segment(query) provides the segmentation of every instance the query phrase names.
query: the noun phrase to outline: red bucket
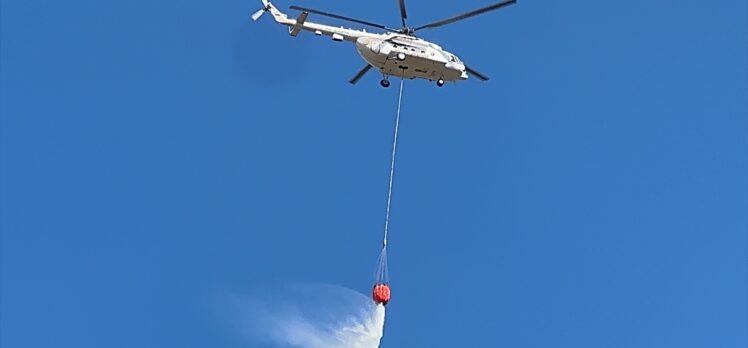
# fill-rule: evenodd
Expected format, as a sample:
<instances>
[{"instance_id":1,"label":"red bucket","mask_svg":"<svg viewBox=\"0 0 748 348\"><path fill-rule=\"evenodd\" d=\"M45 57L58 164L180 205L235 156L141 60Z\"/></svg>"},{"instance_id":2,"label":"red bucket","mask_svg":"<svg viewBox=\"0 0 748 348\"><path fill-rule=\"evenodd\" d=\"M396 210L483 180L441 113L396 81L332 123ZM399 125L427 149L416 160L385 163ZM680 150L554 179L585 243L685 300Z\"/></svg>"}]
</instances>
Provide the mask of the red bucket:
<instances>
[{"instance_id":1,"label":"red bucket","mask_svg":"<svg viewBox=\"0 0 748 348\"><path fill-rule=\"evenodd\" d=\"M372 297L375 303L380 304L386 305L390 301L391 295L391 291L388 285L383 283L380 283L373 286Z\"/></svg>"}]
</instances>

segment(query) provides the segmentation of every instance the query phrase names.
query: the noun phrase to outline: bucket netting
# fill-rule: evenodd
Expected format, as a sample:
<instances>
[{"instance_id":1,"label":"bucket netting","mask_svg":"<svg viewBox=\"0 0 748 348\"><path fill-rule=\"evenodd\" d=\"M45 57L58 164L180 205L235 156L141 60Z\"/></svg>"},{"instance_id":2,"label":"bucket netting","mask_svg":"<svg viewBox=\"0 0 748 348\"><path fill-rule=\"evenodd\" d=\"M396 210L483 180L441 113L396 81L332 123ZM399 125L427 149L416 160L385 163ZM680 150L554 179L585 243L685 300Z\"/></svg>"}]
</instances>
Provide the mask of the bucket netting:
<instances>
[{"instance_id":1,"label":"bucket netting","mask_svg":"<svg viewBox=\"0 0 748 348\"><path fill-rule=\"evenodd\" d=\"M383 248L379 256L376 270L375 275L375 284L389 284L389 279L387 261L387 247L383 247Z\"/></svg>"}]
</instances>

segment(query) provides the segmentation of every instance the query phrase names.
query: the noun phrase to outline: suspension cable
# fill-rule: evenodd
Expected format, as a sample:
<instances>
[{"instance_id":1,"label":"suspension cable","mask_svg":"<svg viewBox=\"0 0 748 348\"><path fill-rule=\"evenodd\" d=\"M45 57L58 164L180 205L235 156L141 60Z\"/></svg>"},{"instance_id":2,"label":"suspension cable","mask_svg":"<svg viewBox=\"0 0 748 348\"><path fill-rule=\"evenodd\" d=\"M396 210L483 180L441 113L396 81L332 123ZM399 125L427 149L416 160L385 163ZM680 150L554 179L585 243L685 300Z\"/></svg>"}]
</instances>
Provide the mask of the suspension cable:
<instances>
[{"instance_id":1,"label":"suspension cable","mask_svg":"<svg viewBox=\"0 0 748 348\"><path fill-rule=\"evenodd\" d=\"M387 201L384 231L383 247L386 249L387 245L388 230L389 224L392 192L395 164L396 153L400 118L401 106L404 82L404 77L401 77L398 100L396 116L392 149L390 171Z\"/></svg>"}]
</instances>

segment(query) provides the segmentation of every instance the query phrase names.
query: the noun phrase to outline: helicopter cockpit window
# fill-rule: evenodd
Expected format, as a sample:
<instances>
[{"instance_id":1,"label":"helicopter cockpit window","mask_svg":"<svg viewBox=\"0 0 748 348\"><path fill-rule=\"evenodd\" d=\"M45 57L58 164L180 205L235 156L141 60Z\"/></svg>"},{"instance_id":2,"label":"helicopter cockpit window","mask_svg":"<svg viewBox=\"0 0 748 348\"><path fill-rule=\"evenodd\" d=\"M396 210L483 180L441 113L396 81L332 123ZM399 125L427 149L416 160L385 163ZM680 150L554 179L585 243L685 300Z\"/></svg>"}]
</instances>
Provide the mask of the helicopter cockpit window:
<instances>
[{"instance_id":1,"label":"helicopter cockpit window","mask_svg":"<svg viewBox=\"0 0 748 348\"><path fill-rule=\"evenodd\" d=\"M455 56L453 55L450 56L450 60L451 62L455 62L457 61Z\"/></svg>"}]
</instances>

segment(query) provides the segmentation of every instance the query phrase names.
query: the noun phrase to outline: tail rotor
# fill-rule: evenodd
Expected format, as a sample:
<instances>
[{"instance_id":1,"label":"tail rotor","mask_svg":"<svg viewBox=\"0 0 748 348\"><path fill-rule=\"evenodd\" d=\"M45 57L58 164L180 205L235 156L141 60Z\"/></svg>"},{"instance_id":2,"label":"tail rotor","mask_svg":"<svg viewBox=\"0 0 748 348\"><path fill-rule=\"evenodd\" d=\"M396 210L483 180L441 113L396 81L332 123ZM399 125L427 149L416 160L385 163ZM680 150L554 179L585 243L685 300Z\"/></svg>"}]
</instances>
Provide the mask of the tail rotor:
<instances>
[{"instance_id":1,"label":"tail rotor","mask_svg":"<svg viewBox=\"0 0 748 348\"><path fill-rule=\"evenodd\" d=\"M257 21L264 13L268 11L268 9L266 8L262 8L251 15L251 17L253 21Z\"/></svg>"}]
</instances>

